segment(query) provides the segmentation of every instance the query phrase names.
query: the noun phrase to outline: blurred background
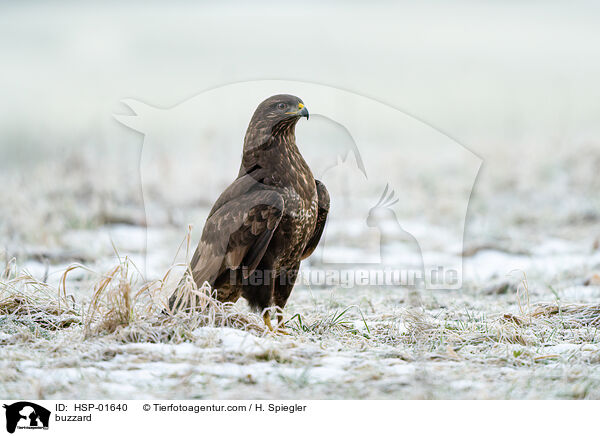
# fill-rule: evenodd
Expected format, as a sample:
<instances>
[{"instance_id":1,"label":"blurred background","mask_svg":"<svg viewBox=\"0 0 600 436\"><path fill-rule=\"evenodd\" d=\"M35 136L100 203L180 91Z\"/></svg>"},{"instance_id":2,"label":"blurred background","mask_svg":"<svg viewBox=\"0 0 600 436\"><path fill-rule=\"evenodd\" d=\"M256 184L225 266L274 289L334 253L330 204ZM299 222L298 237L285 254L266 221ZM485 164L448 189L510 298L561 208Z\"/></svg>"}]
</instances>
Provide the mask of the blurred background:
<instances>
[{"instance_id":1,"label":"blurred background","mask_svg":"<svg viewBox=\"0 0 600 436\"><path fill-rule=\"evenodd\" d=\"M161 107L170 107L206 89L233 82L268 79L308 81L350 90L405 110L438 126L483 155L487 144L524 153L522 143L550 142L557 153L570 142L594 139L598 127L599 91L596 78L600 67L597 3L591 2L463 2L375 2L365 5L358 2L335 2L324 5L319 2L256 2L251 6L244 3L172 2L168 7L159 2L120 3L36 2L3 3L0 19L2 66L0 78L3 98L1 121L3 164L10 155L32 160L26 149L41 142L50 148L80 145L90 138L97 142L106 141L112 127L111 114L119 109L119 99L132 96ZM524 160L536 157L525 152Z\"/></svg>"},{"instance_id":2,"label":"blurred background","mask_svg":"<svg viewBox=\"0 0 600 436\"><path fill-rule=\"evenodd\" d=\"M492 250L475 268L481 272L486 264L502 265L482 278L529 265L533 257L553 255L553 266L571 258L580 267L584 259L598 254L600 135L600 7L595 3L474 1L380 2L304 2L168 2L18 2L0 5L0 98L0 177L4 186L0 195L0 243L6 257L45 258L58 265L76 259L93 261L96 255L88 251L97 244L110 252L110 244L80 230L120 224L144 225L140 162L143 136L115 120L114 114L132 114L121 101L130 98L156 108L173 108L211 89L232 83L268 79L312 83L353 93L387 105L428 126L453 143L464 146L483 161L467 217L465 248L473 256ZM412 177L394 179L396 192L417 200L404 209L410 220L432 222L453 213L448 198L408 184ZM199 186L196 206L205 211L239 166L227 161L199 168L197 176L224 174L223 180L208 189ZM238 128L230 132L228 118L215 116L214 132L228 132L232 136L205 140L214 145L224 141L242 147L239 133L251 115L243 106ZM397 162L395 174L418 173L419 168L403 166L402 156L387 149L386 162ZM210 107L219 115L234 109L230 98ZM188 221L177 218L176 209L167 220L180 234ZM451 184L452 174L439 172L438 186ZM122 239L125 246L135 239L130 229ZM390 121L388 130L403 130ZM112 239L118 239L118 231L111 227Z\"/></svg>"}]
</instances>

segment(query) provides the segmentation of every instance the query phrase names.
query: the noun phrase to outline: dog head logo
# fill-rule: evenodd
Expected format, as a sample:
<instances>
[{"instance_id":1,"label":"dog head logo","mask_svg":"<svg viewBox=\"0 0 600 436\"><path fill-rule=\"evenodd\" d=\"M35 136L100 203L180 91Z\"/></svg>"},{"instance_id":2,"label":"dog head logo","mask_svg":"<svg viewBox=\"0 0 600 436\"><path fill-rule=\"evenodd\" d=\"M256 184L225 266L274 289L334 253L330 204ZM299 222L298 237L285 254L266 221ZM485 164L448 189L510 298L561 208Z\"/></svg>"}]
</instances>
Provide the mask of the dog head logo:
<instances>
[{"instance_id":1,"label":"dog head logo","mask_svg":"<svg viewBox=\"0 0 600 436\"><path fill-rule=\"evenodd\" d=\"M16 429L48 429L51 412L45 408L34 403L28 402L17 402L10 405L4 405L6 417L6 428L9 433L14 433Z\"/></svg>"}]
</instances>

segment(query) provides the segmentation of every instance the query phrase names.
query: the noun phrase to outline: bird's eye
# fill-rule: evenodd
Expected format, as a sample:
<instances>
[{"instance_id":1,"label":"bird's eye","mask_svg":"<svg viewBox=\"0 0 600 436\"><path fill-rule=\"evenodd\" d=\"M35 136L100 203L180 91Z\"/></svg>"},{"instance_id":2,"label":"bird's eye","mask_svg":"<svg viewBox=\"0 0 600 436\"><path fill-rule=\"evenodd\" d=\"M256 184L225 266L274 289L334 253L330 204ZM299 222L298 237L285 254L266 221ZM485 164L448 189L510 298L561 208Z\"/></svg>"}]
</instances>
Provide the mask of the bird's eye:
<instances>
[{"instance_id":1,"label":"bird's eye","mask_svg":"<svg viewBox=\"0 0 600 436\"><path fill-rule=\"evenodd\" d=\"M277 108L281 110L285 109L286 105L283 103L279 103L277 106Z\"/></svg>"}]
</instances>

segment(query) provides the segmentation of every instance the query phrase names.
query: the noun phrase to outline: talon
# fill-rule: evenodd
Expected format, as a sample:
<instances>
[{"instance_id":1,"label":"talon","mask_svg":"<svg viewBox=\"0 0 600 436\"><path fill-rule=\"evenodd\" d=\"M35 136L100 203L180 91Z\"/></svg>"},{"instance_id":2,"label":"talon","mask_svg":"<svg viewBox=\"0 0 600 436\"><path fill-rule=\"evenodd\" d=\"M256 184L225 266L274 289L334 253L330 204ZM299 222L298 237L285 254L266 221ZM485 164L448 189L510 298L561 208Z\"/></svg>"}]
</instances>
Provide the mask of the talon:
<instances>
[{"instance_id":1,"label":"talon","mask_svg":"<svg viewBox=\"0 0 600 436\"><path fill-rule=\"evenodd\" d=\"M288 336L292 334L283 327L278 327L276 333Z\"/></svg>"},{"instance_id":2,"label":"talon","mask_svg":"<svg viewBox=\"0 0 600 436\"><path fill-rule=\"evenodd\" d=\"M285 324L282 313L277 315L278 324L277 329L277 333L279 333L283 335L290 335L285 326Z\"/></svg>"}]
</instances>

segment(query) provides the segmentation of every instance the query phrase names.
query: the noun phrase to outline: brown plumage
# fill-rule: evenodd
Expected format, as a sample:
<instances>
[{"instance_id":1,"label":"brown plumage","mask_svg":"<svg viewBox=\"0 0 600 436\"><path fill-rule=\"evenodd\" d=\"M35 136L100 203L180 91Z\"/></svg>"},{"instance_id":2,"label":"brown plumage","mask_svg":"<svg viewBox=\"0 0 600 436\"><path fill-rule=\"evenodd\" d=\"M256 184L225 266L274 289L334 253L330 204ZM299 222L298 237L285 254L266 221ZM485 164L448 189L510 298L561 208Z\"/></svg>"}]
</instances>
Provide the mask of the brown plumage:
<instances>
[{"instance_id":1,"label":"brown plumage","mask_svg":"<svg viewBox=\"0 0 600 436\"><path fill-rule=\"evenodd\" d=\"M317 246L324 228L329 208L329 196L324 185L316 180L295 143L295 127L298 120L305 116L308 120L308 112L300 98L290 95L275 95L262 102L255 111L245 135L242 161L237 179L221 194L208 215L199 244L192 258L189 269L198 287L207 281L216 291L217 298L224 302L237 300L242 295L253 308L262 312L267 325L271 330L270 317L264 309L271 306L284 307L294 285L300 261L310 256ZM169 299L172 308L178 300L178 291Z\"/></svg>"}]
</instances>

